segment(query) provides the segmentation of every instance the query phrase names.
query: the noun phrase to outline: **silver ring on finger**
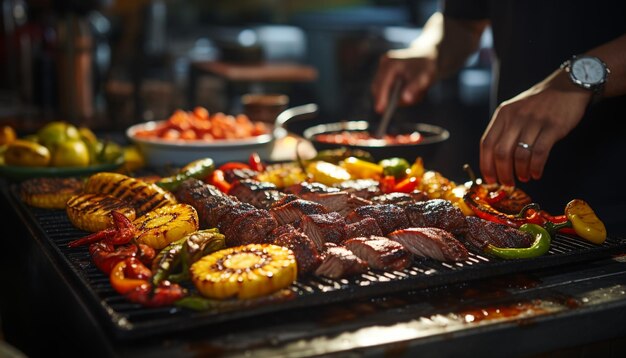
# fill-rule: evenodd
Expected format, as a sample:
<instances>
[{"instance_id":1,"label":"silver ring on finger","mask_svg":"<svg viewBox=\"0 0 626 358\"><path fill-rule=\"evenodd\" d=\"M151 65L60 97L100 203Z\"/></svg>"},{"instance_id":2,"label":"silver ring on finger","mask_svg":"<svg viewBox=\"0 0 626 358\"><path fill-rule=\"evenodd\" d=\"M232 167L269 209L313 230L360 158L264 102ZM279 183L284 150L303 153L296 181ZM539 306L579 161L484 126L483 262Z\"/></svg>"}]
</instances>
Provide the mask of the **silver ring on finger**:
<instances>
[{"instance_id":1,"label":"silver ring on finger","mask_svg":"<svg viewBox=\"0 0 626 358\"><path fill-rule=\"evenodd\" d=\"M532 145L524 142L523 141L519 141L517 144L517 146L523 149L530 151L532 151Z\"/></svg>"}]
</instances>

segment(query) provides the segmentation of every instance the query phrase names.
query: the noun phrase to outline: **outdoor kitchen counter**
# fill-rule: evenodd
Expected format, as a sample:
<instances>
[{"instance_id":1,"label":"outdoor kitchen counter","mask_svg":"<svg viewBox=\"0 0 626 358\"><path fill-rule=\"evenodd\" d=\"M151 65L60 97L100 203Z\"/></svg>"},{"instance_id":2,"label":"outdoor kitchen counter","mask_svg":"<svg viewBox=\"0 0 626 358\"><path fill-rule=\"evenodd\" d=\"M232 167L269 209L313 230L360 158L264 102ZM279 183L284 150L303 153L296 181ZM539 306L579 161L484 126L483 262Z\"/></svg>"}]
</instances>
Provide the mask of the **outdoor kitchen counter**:
<instances>
[{"instance_id":1,"label":"outdoor kitchen counter","mask_svg":"<svg viewBox=\"0 0 626 358\"><path fill-rule=\"evenodd\" d=\"M416 291L283 311L139 339L121 340L115 338L92 310L74 279L67 275L60 262L36 233L36 228L21 214L3 185L2 210L3 228L1 266L2 271L1 314L5 340L32 357L56 354L67 356L120 356L124 357L163 356L306 356L325 355L358 356L526 356L546 353L567 355L624 356L626 350L626 255L536 271Z\"/></svg>"}]
</instances>

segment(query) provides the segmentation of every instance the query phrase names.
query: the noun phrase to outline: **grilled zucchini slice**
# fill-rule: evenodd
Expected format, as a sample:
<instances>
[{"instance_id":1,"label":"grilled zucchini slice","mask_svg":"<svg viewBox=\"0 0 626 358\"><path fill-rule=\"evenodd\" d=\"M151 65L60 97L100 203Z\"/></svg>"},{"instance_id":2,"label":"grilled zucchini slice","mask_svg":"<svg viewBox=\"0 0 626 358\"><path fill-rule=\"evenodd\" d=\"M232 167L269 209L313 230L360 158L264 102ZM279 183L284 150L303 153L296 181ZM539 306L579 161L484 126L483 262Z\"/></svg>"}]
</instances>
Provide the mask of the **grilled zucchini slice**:
<instances>
[{"instance_id":1,"label":"grilled zucchini slice","mask_svg":"<svg viewBox=\"0 0 626 358\"><path fill-rule=\"evenodd\" d=\"M76 178L33 178L22 182L20 185L20 198L27 204L34 207L49 209L64 209L69 198L82 192L83 188L83 182Z\"/></svg>"},{"instance_id":2,"label":"grilled zucchini slice","mask_svg":"<svg viewBox=\"0 0 626 358\"><path fill-rule=\"evenodd\" d=\"M73 196L67 201L66 210L68 217L74 226L82 230L92 232L97 232L113 226L113 221L110 213L114 210L124 215L130 220L135 220L136 216L135 210L128 202L121 200L109 195L95 194L81 194Z\"/></svg>"},{"instance_id":3,"label":"grilled zucchini slice","mask_svg":"<svg viewBox=\"0 0 626 358\"><path fill-rule=\"evenodd\" d=\"M290 249L272 244L250 244L242 246L224 249L205 256L191 266L190 272L194 285L201 294L210 298L223 299L234 297L241 299L247 299L267 295L287 287L293 283L297 276L297 267L294 254Z\"/></svg>"},{"instance_id":4,"label":"grilled zucchini slice","mask_svg":"<svg viewBox=\"0 0 626 358\"><path fill-rule=\"evenodd\" d=\"M187 204L175 204L157 208L140 217L133 222L137 229L140 233L136 239L138 243L143 243L155 249L159 250L165 247L169 244L182 238L186 235L193 233L199 229L199 219L195 208Z\"/></svg>"},{"instance_id":5,"label":"grilled zucchini slice","mask_svg":"<svg viewBox=\"0 0 626 358\"><path fill-rule=\"evenodd\" d=\"M136 211L138 216L142 216L154 209L168 205L176 204L176 200L172 193L166 191L154 184L146 182L140 179L130 177L119 173L102 172L90 176L86 182L84 191L87 193L106 194L113 196L119 199L129 201Z\"/></svg>"}]
</instances>

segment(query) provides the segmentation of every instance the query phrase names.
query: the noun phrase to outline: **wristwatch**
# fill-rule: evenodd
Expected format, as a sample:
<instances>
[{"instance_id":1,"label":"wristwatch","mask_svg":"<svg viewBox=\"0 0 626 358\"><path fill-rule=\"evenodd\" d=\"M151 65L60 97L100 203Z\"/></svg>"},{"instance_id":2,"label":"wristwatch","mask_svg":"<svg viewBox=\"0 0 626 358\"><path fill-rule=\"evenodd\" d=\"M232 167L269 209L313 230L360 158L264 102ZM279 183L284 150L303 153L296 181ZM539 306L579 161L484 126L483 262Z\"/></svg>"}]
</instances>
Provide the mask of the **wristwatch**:
<instances>
[{"instance_id":1,"label":"wristwatch","mask_svg":"<svg viewBox=\"0 0 626 358\"><path fill-rule=\"evenodd\" d=\"M605 84L610 71L605 63L597 57L591 56L583 55L581 56L574 56L564 62L561 66L561 68L568 72L571 80L574 84L584 89L592 91L597 93L601 91Z\"/></svg>"}]
</instances>

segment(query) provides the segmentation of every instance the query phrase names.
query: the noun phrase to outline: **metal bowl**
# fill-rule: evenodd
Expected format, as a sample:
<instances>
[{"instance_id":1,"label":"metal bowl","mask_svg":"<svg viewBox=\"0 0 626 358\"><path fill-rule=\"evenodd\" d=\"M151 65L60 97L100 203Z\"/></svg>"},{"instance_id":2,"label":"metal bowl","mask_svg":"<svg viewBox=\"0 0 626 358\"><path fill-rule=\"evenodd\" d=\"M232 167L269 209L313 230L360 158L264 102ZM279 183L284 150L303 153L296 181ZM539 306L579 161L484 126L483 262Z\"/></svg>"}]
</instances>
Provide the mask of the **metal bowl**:
<instances>
[{"instance_id":1,"label":"metal bowl","mask_svg":"<svg viewBox=\"0 0 626 358\"><path fill-rule=\"evenodd\" d=\"M270 133L244 139L220 140L207 141L203 140L169 140L137 137L136 133L141 130L152 130L164 121L152 121L131 126L126 131L126 136L138 146L144 157L148 166L154 167L167 166L183 166L194 160L210 157L217 163L223 163L231 161L247 161L251 152L257 152L262 159L270 159L276 140L286 135L286 129L270 125Z\"/></svg>"},{"instance_id":2,"label":"metal bowl","mask_svg":"<svg viewBox=\"0 0 626 358\"><path fill-rule=\"evenodd\" d=\"M345 131L369 131L375 125L367 121L340 121L313 125L303 130L302 136L313 144L316 150L332 149L344 147L363 150L371 153L374 158L379 160L391 157L401 157L413 161L418 155L426 159L433 157L442 144L449 138L450 134L448 130L436 125L424 123L395 123L389 129L388 134L407 134L416 131L422 135L422 139L418 143L404 144L389 144L381 140L373 140L364 145L351 145L336 143L330 143L317 140L316 136L322 134L337 133ZM312 104L291 108L282 113L277 120L277 125L284 126L294 121L309 120L316 117L317 106Z\"/></svg>"}]
</instances>

